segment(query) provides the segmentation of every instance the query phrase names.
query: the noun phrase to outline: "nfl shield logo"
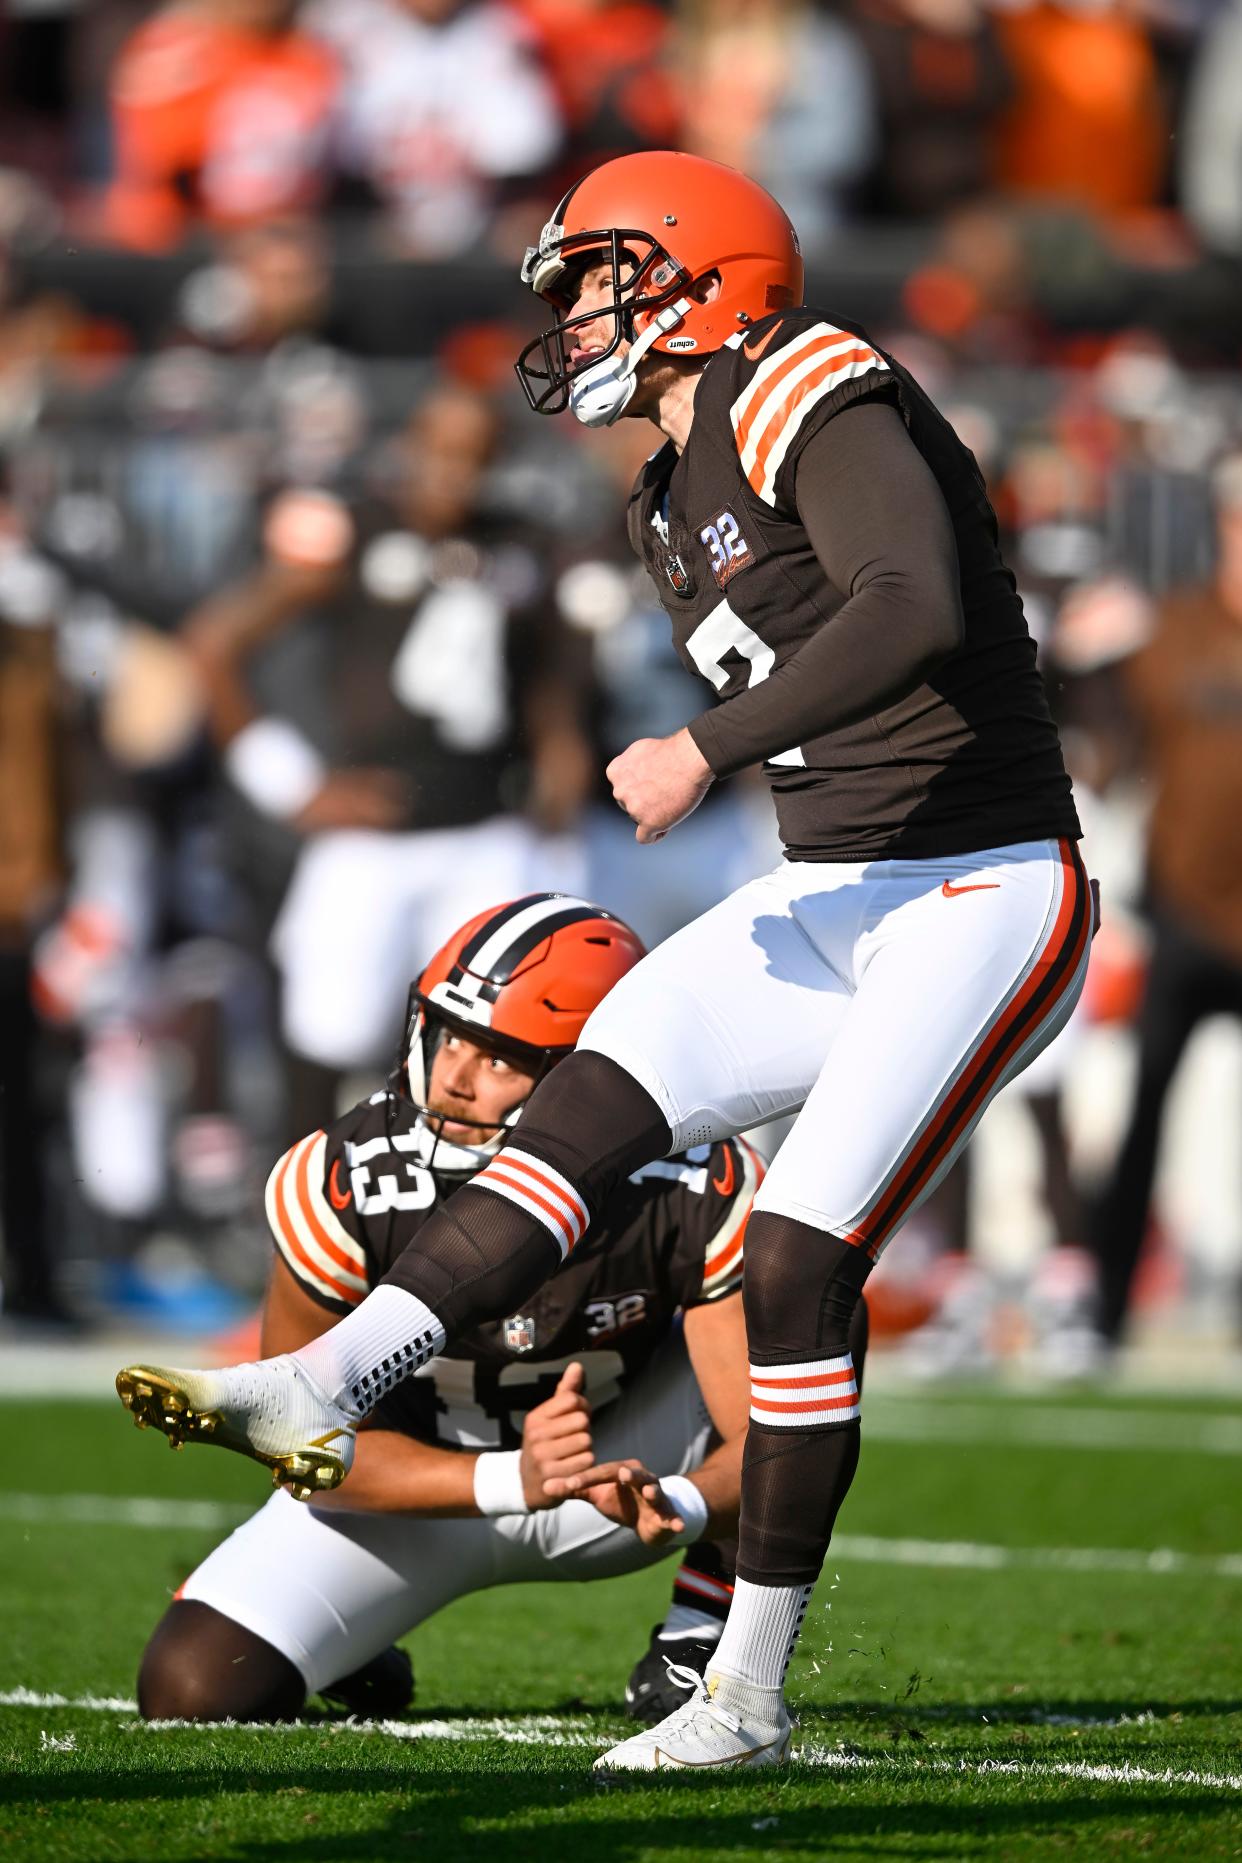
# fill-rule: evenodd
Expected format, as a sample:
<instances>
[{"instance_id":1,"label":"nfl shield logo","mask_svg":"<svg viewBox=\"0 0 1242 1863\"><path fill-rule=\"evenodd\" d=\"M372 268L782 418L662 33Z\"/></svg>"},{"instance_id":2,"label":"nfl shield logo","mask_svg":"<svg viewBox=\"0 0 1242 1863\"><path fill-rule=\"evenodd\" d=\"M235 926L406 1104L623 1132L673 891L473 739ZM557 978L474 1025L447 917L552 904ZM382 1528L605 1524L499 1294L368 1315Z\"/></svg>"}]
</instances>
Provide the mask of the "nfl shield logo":
<instances>
[{"instance_id":1,"label":"nfl shield logo","mask_svg":"<svg viewBox=\"0 0 1242 1863\"><path fill-rule=\"evenodd\" d=\"M513 1352L527 1352L534 1348L535 1340L535 1324L532 1317L513 1316L504 1323L504 1342L507 1349Z\"/></svg>"},{"instance_id":2,"label":"nfl shield logo","mask_svg":"<svg viewBox=\"0 0 1242 1863\"><path fill-rule=\"evenodd\" d=\"M666 574L674 592L680 595L685 594L689 587L690 577L679 554L670 553L666 562Z\"/></svg>"}]
</instances>

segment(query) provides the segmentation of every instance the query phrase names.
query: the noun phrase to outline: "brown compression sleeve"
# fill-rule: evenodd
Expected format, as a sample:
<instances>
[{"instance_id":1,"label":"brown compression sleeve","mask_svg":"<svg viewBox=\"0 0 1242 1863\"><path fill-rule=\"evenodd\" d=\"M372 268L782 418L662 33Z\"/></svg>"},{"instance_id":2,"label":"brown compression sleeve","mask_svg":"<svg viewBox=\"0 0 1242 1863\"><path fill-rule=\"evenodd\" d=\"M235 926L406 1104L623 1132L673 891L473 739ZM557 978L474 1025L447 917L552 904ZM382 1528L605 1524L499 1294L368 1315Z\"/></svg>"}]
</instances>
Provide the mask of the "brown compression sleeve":
<instances>
[{"instance_id":1,"label":"brown compression sleeve","mask_svg":"<svg viewBox=\"0 0 1242 1863\"><path fill-rule=\"evenodd\" d=\"M807 442L797 466L795 489L798 513L828 579L848 599L771 677L691 722L690 734L717 777L723 777L887 708L915 688L937 663L961 645L964 627L956 546L949 512L932 471L909 436L899 412L888 403L868 401L844 409Z\"/></svg>"}]
</instances>

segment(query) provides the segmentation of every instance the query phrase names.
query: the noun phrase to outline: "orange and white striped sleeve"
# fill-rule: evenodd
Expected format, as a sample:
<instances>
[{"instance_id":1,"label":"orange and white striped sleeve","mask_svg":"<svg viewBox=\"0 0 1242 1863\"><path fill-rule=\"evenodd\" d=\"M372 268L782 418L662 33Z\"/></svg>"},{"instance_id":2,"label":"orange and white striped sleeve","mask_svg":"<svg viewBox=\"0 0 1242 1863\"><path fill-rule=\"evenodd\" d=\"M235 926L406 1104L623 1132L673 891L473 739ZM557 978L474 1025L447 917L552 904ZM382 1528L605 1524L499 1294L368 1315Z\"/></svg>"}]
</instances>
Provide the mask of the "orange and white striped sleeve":
<instances>
[{"instance_id":1,"label":"orange and white striped sleeve","mask_svg":"<svg viewBox=\"0 0 1242 1863\"><path fill-rule=\"evenodd\" d=\"M730 419L741 466L752 491L763 503L776 507L781 469L799 440L813 429L816 409L824 413L833 396L840 402L844 387L891 375L887 360L864 338L822 320L796 330L785 343L772 346L745 381L730 408Z\"/></svg>"},{"instance_id":2,"label":"orange and white striped sleeve","mask_svg":"<svg viewBox=\"0 0 1242 1863\"><path fill-rule=\"evenodd\" d=\"M757 1152L739 1137L722 1145L723 1163L716 1172L709 1165L710 1183L706 1194L713 1202L720 1197L722 1204L720 1219L706 1245L702 1284L694 1304L702 1304L738 1292L742 1286L744 1236L756 1193L764 1175L764 1165Z\"/></svg>"},{"instance_id":3,"label":"orange and white striped sleeve","mask_svg":"<svg viewBox=\"0 0 1242 1863\"><path fill-rule=\"evenodd\" d=\"M344 1227L327 1194L326 1134L320 1130L294 1145L274 1166L266 1187L266 1210L275 1245L298 1282L318 1301L336 1308L357 1306L369 1290L368 1261L362 1244Z\"/></svg>"}]
</instances>

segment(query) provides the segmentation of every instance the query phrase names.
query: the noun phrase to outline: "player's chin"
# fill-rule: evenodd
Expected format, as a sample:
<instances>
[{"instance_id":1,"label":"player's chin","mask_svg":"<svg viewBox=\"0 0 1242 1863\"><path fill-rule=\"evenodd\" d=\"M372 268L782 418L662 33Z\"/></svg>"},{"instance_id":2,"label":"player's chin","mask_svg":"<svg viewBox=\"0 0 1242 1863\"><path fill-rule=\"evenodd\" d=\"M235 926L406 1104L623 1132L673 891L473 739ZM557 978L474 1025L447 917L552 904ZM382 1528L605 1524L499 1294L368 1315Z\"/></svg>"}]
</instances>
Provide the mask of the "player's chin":
<instances>
[{"instance_id":1,"label":"player's chin","mask_svg":"<svg viewBox=\"0 0 1242 1863\"><path fill-rule=\"evenodd\" d=\"M448 1143L477 1146L488 1142L496 1136L497 1128L489 1128L472 1123L459 1121L440 1114L436 1114L439 1137Z\"/></svg>"}]
</instances>

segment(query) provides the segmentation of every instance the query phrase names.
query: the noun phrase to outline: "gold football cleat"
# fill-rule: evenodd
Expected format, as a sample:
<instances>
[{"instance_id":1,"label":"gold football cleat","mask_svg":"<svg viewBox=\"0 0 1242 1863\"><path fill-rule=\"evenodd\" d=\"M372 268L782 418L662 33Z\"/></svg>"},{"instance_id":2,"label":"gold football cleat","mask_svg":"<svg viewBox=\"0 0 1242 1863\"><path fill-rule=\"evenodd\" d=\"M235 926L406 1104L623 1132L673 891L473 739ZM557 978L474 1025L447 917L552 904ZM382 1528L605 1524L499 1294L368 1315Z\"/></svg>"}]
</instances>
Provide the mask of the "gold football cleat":
<instances>
[{"instance_id":1,"label":"gold football cleat","mask_svg":"<svg viewBox=\"0 0 1242 1863\"><path fill-rule=\"evenodd\" d=\"M314 1493L332 1490L344 1480L348 1467L345 1457L329 1447L334 1437L350 1435L348 1431L331 1431L294 1451L276 1452L251 1439L245 1411L231 1418L228 1402L211 1404L217 1377L210 1373L184 1372L139 1364L122 1369L116 1376L116 1391L139 1429L155 1428L165 1435L173 1449L181 1449L186 1441L211 1443L241 1453L271 1469L274 1487L284 1487L299 1501L309 1500Z\"/></svg>"}]
</instances>

